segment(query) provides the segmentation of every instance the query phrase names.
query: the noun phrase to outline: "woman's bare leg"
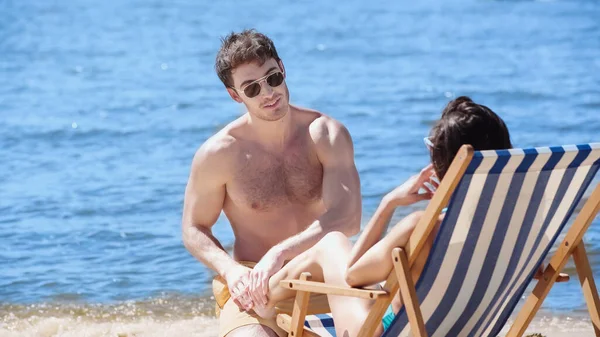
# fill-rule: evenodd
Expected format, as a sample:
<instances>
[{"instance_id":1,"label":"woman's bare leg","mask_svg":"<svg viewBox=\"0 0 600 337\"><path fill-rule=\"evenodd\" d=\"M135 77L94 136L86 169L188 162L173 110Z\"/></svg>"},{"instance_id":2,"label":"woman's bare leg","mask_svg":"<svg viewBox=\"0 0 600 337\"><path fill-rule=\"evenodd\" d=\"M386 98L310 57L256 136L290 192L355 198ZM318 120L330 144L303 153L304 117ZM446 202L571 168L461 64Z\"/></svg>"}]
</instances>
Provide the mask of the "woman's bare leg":
<instances>
[{"instance_id":1,"label":"woman's bare leg","mask_svg":"<svg viewBox=\"0 0 600 337\"><path fill-rule=\"evenodd\" d=\"M312 248L293 259L269 279L269 299L268 308L272 308L276 303L288 298L294 297L296 292L279 287L279 282L284 279L297 279L302 272L310 272L314 281L323 281L333 285L342 285L347 286L345 279L346 269L352 246L351 242L344 234L337 232L328 234ZM373 301L343 296L336 296L328 295L328 301L336 327L336 336L356 336L368 314Z\"/></svg>"},{"instance_id":2,"label":"woman's bare leg","mask_svg":"<svg viewBox=\"0 0 600 337\"><path fill-rule=\"evenodd\" d=\"M367 285L385 279L393 269L392 256L392 250L397 247L404 247L423 213L421 212L415 212L406 217L391 229L389 233L372 247L351 266L348 270L345 278L346 282L352 286L356 286ZM411 270L413 273L418 271L418 277L425 264L443 216L440 216L436 227L424 245ZM395 294L392 302L393 313L397 313L403 304L399 294ZM376 336L381 335L383 330L380 326L376 332Z\"/></svg>"}]
</instances>

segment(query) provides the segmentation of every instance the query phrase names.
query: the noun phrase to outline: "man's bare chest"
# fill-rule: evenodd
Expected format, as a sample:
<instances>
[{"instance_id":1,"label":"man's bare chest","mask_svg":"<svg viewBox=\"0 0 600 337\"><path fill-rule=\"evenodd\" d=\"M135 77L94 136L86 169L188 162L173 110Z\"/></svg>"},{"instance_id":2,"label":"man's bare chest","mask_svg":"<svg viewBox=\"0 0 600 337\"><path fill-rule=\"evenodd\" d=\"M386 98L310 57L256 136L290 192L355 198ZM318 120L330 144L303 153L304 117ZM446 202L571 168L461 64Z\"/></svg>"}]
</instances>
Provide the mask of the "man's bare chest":
<instances>
[{"instance_id":1,"label":"man's bare chest","mask_svg":"<svg viewBox=\"0 0 600 337\"><path fill-rule=\"evenodd\" d=\"M235 176L230 191L232 198L245 206L258 211L269 211L290 204L308 204L321 198L323 172L322 167L315 153L309 149L299 148L286 150L281 155L276 155L260 150L247 150L239 157Z\"/></svg>"}]
</instances>

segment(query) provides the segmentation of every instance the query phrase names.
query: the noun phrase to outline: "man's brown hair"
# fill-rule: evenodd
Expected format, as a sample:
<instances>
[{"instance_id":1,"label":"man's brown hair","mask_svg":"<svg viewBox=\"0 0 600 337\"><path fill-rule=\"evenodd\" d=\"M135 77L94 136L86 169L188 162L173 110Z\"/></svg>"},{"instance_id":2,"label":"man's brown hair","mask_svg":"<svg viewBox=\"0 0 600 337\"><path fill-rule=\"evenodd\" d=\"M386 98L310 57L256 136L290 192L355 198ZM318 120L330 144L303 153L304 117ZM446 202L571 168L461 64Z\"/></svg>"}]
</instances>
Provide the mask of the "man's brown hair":
<instances>
[{"instance_id":1,"label":"man's brown hair","mask_svg":"<svg viewBox=\"0 0 600 337\"><path fill-rule=\"evenodd\" d=\"M273 42L270 38L254 29L248 29L238 33L233 32L223 38L221 47L216 57L215 69L219 78L226 87L233 87L232 70L240 65L250 63L256 63L260 66L264 64L268 59L272 58L279 62L280 60Z\"/></svg>"}]
</instances>

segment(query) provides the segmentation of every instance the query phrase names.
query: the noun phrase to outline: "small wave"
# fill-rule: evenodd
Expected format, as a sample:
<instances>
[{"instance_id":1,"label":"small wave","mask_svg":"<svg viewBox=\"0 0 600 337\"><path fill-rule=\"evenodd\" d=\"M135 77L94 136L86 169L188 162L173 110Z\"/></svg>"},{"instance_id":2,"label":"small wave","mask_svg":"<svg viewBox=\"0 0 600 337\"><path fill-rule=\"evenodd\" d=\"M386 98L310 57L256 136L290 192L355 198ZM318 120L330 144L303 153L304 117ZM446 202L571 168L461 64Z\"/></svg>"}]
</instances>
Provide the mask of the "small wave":
<instances>
[{"instance_id":1,"label":"small wave","mask_svg":"<svg viewBox=\"0 0 600 337\"><path fill-rule=\"evenodd\" d=\"M92 231L86 234L86 239L97 240L108 242L120 241L123 239L127 239L127 241L140 241L149 242L153 240L164 239L170 239L171 237L167 235L161 234L156 234L148 232L134 231L117 231L105 229L99 229L101 230Z\"/></svg>"},{"instance_id":2,"label":"small wave","mask_svg":"<svg viewBox=\"0 0 600 337\"><path fill-rule=\"evenodd\" d=\"M600 101L592 101L588 102L585 102L577 104L577 105L581 107L591 109L595 109L593 110L600 108Z\"/></svg>"},{"instance_id":3,"label":"small wave","mask_svg":"<svg viewBox=\"0 0 600 337\"><path fill-rule=\"evenodd\" d=\"M538 91L531 90L509 89L503 89L491 90L484 89L480 90L476 90L476 94L482 96L482 97L486 96L500 100L505 99L509 99L512 101L521 101L544 100L550 101L553 100L558 99L558 95L550 93Z\"/></svg>"},{"instance_id":4,"label":"small wave","mask_svg":"<svg viewBox=\"0 0 600 337\"><path fill-rule=\"evenodd\" d=\"M214 125L192 125L188 124L182 125L172 125L169 128L164 125L125 127L116 127L107 125L102 127L94 126L87 127L79 125L75 128L71 125L66 125L62 127L55 127L49 128L45 127L21 125L5 125L0 124L0 130L2 134L0 141L5 142L7 146L24 140L47 141L74 140L101 139L120 139L142 135L161 135L168 138L177 137L183 134L209 134L214 132L219 128Z\"/></svg>"},{"instance_id":5,"label":"small wave","mask_svg":"<svg viewBox=\"0 0 600 337\"><path fill-rule=\"evenodd\" d=\"M131 136L142 133L145 130L125 129L109 129L93 128L85 130L78 130L71 127L67 127L48 129L40 129L20 127L9 127L5 126L4 139L10 142L24 140L22 139L37 140L57 140L74 137L87 137L92 138L96 137L107 138L115 138Z\"/></svg>"},{"instance_id":6,"label":"small wave","mask_svg":"<svg viewBox=\"0 0 600 337\"><path fill-rule=\"evenodd\" d=\"M171 321L177 319L185 320L200 317L214 317L214 303L212 297L187 296L175 293L163 293L159 296L139 301L127 301L112 303L83 303L72 300L71 295L55 296L55 301L30 304L0 304L0 325L10 325L14 322L41 318L62 317L68 317L78 320L84 320L98 322L132 322L149 319L159 322Z\"/></svg>"},{"instance_id":7,"label":"small wave","mask_svg":"<svg viewBox=\"0 0 600 337\"><path fill-rule=\"evenodd\" d=\"M191 319L162 322L148 318L131 322L101 322L69 317L33 317L29 319L13 321L0 327L0 337L105 337L151 337L178 336L203 337L216 336L218 332L218 322L216 318L204 317L198 317Z\"/></svg>"},{"instance_id":8,"label":"small wave","mask_svg":"<svg viewBox=\"0 0 600 337\"><path fill-rule=\"evenodd\" d=\"M90 320L81 317L65 316L59 317L33 316L26 319L18 319L13 315L3 318L3 323L0 327L0 337L96 337L149 337L180 336L201 337L216 336L218 332L218 321L215 317L202 316L186 319L157 320L149 317L130 321ZM590 337L594 336L593 328L589 319L578 317L569 317L553 315L547 315L535 319L530 325L525 334L539 333L555 337L564 337L576 335L580 337ZM499 336L504 336L511 324L509 322Z\"/></svg>"}]
</instances>

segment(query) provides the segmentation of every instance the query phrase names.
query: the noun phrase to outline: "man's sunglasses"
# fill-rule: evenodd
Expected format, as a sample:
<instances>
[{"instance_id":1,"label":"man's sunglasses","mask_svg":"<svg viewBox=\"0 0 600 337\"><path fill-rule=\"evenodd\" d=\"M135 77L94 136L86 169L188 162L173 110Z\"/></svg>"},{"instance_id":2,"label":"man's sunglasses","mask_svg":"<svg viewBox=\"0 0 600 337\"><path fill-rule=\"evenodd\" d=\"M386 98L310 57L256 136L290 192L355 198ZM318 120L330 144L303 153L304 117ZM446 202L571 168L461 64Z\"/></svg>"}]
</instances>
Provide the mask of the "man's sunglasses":
<instances>
[{"instance_id":1,"label":"man's sunglasses","mask_svg":"<svg viewBox=\"0 0 600 337\"><path fill-rule=\"evenodd\" d=\"M282 84L284 80L284 75L281 71L277 71L272 73L258 79L246 85L241 89L248 98L252 98L258 96L261 91L261 83L265 80L270 87L276 87Z\"/></svg>"}]
</instances>

